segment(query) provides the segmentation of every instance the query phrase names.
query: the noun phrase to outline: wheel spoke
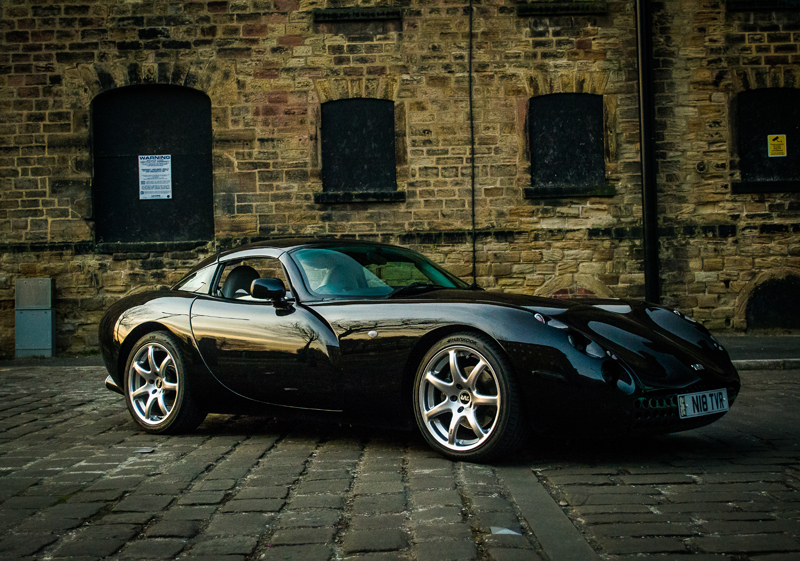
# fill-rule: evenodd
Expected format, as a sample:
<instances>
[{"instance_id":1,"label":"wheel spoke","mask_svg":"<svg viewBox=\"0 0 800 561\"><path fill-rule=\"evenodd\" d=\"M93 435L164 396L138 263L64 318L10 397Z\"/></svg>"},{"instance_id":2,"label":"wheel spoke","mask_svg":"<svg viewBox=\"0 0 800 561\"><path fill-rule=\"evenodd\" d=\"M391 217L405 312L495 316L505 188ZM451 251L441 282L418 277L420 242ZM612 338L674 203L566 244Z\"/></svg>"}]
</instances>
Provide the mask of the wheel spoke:
<instances>
[{"instance_id":1,"label":"wheel spoke","mask_svg":"<svg viewBox=\"0 0 800 561\"><path fill-rule=\"evenodd\" d=\"M454 384L458 381L463 382L464 380L464 376L460 369L458 365L457 356L456 350L451 349L449 352L449 361L451 374Z\"/></svg>"},{"instance_id":2,"label":"wheel spoke","mask_svg":"<svg viewBox=\"0 0 800 561\"><path fill-rule=\"evenodd\" d=\"M149 369L149 372L152 373L157 370L157 364L155 356L155 347L151 345L148 348L147 357Z\"/></svg>"},{"instance_id":3,"label":"wheel spoke","mask_svg":"<svg viewBox=\"0 0 800 561\"><path fill-rule=\"evenodd\" d=\"M163 392L159 392L157 399L158 405L162 412L162 415L165 416L169 413L169 411L164 400L164 396Z\"/></svg>"},{"instance_id":4,"label":"wheel spoke","mask_svg":"<svg viewBox=\"0 0 800 561\"><path fill-rule=\"evenodd\" d=\"M158 374L163 378L167 368L169 365L170 362L171 364L172 358L168 353L157 369Z\"/></svg>"},{"instance_id":5,"label":"wheel spoke","mask_svg":"<svg viewBox=\"0 0 800 561\"><path fill-rule=\"evenodd\" d=\"M427 421L429 421L434 418L444 413L451 412L452 408L449 400L445 400L440 403L431 409L424 412L425 417Z\"/></svg>"},{"instance_id":6,"label":"wheel spoke","mask_svg":"<svg viewBox=\"0 0 800 561\"><path fill-rule=\"evenodd\" d=\"M145 370L143 366L142 365L135 361L132 364L132 365L134 369L140 376L145 377L152 374L150 370Z\"/></svg>"},{"instance_id":7,"label":"wheel spoke","mask_svg":"<svg viewBox=\"0 0 800 561\"><path fill-rule=\"evenodd\" d=\"M157 404L157 398L151 394L150 394L147 401L143 415L146 420L151 420L153 415L152 411L154 404Z\"/></svg>"},{"instance_id":8,"label":"wheel spoke","mask_svg":"<svg viewBox=\"0 0 800 561\"><path fill-rule=\"evenodd\" d=\"M474 407L481 406L492 406L497 407L499 402L498 396L494 396L478 394L473 394L472 398L472 402Z\"/></svg>"},{"instance_id":9,"label":"wheel spoke","mask_svg":"<svg viewBox=\"0 0 800 561\"><path fill-rule=\"evenodd\" d=\"M164 379L162 381L162 387L164 391L177 391L179 385L175 382L170 382Z\"/></svg>"},{"instance_id":10,"label":"wheel spoke","mask_svg":"<svg viewBox=\"0 0 800 561\"><path fill-rule=\"evenodd\" d=\"M441 379L436 377L432 372L428 372L425 377L425 381L432 385L439 390L444 393L448 393L453 387L453 383L449 383Z\"/></svg>"},{"instance_id":11,"label":"wheel spoke","mask_svg":"<svg viewBox=\"0 0 800 561\"><path fill-rule=\"evenodd\" d=\"M471 429L479 439L485 437L486 433L480 426L477 420L474 409L468 412L465 417Z\"/></svg>"},{"instance_id":12,"label":"wheel spoke","mask_svg":"<svg viewBox=\"0 0 800 561\"><path fill-rule=\"evenodd\" d=\"M458 429L464 416L461 414L454 413L451 419L450 425L448 431L448 444L452 446L454 445Z\"/></svg>"},{"instance_id":13,"label":"wheel spoke","mask_svg":"<svg viewBox=\"0 0 800 561\"><path fill-rule=\"evenodd\" d=\"M472 370L469 374L465 382L467 387L474 392L475 390L475 383L479 376L483 372L487 365L483 360L481 360Z\"/></svg>"},{"instance_id":14,"label":"wheel spoke","mask_svg":"<svg viewBox=\"0 0 800 561\"><path fill-rule=\"evenodd\" d=\"M147 385L143 385L132 393L131 396L134 400L145 395L149 395L150 391L150 390Z\"/></svg>"}]
</instances>

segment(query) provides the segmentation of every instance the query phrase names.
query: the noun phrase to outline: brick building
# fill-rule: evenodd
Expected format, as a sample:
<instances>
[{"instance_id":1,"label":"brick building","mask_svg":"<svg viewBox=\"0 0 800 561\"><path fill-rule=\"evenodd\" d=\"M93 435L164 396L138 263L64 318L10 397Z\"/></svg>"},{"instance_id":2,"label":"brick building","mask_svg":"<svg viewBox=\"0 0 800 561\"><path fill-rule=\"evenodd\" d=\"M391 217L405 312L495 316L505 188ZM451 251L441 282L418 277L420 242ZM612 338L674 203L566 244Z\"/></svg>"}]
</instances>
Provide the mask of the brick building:
<instances>
[{"instance_id":1,"label":"brick building","mask_svg":"<svg viewBox=\"0 0 800 561\"><path fill-rule=\"evenodd\" d=\"M800 8L794 0L663 0L651 4L653 22L647 54L637 46L637 0L507 1L427 1L261 0L161 1L21 0L0 5L0 357L14 354L14 281L20 277L54 278L58 351L70 353L96 349L96 326L106 306L131 290L172 283L201 258L217 250L252 240L291 236L351 236L397 243L422 251L467 279L474 275L484 288L545 295L593 295L641 298L645 295L643 184L640 150L639 55L652 71L652 103L642 105L653 112L655 219L658 285L659 298L717 330L799 327L800 249ZM140 156L170 155L169 187L156 197L145 196Z\"/></svg>"}]
</instances>

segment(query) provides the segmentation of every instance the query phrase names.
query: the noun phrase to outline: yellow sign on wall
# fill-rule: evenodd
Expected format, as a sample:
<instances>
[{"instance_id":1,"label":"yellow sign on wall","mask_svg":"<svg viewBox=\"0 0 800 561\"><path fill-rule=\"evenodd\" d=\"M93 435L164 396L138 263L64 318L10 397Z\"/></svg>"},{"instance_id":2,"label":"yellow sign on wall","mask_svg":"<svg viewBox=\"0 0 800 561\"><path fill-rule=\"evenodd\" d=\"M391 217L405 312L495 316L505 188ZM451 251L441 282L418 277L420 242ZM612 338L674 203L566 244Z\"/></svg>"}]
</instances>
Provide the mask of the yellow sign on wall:
<instances>
[{"instance_id":1,"label":"yellow sign on wall","mask_svg":"<svg viewBox=\"0 0 800 561\"><path fill-rule=\"evenodd\" d=\"M768 135L768 157L783 157L787 156L786 135Z\"/></svg>"}]
</instances>

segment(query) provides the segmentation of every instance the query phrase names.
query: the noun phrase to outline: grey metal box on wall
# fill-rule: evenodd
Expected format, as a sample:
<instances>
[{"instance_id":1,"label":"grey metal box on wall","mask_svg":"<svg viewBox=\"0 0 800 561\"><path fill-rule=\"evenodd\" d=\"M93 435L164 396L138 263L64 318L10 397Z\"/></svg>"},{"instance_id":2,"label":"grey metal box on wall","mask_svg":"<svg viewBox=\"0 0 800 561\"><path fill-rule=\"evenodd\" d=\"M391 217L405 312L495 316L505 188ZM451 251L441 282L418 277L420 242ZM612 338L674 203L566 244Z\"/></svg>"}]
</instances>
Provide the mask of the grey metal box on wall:
<instances>
[{"instance_id":1,"label":"grey metal box on wall","mask_svg":"<svg viewBox=\"0 0 800 561\"><path fill-rule=\"evenodd\" d=\"M15 280L15 354L17 358L28 357L54 357L55 327L55 317L53 307L53 286L52 279L40 278L34 279L24 278Z\"/></svg>"}]
</instances>

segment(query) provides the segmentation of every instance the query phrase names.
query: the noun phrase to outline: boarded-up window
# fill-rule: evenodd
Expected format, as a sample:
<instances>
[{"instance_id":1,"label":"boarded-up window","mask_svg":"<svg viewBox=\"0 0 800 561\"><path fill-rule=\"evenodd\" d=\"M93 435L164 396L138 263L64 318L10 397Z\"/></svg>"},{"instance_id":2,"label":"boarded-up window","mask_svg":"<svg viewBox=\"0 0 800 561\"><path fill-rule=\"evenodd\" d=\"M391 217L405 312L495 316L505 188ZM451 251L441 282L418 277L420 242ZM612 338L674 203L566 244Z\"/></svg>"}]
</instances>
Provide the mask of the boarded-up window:
<instances>
[{"instance_id":1,"label":"boarded-up window","mask_svg":"<svg viewBox=\"0 0 800 561\"><path fill-rule=\"evenodd\" d=\"M201 92L184 87L163 85L142 85L125 87L100 94L92 102L92 135L94 170L93 189L94 212L97 242L157 242L192 241L212 239L214 234L213 212L211 100ZM168 156L169 167L140 169L140 156ZM146 175L154 171L162 192L169 194L163 198L149 198L144 191L149 187Z\"/></svg>"},{"instance_id":2,"label":"boarded-up window","mask_svg":"<svg viewBox=\"0 0 800 561\"><path fill-rule=\"evenodd\" d=\"M364 98L333 101L322 104L321 117L321 147L323 192L328 193L368 193L391 192L396 190L394 101Z\"/></svg>"},{"instance_id":3,"label":"boarded-up window","mask_svg":"<svg viewBox=\"0 0 800 561\"><path fill-rule=\"evenodd\" d=\"M737 98L737 129L739 162L742 182L767 182L800 181L800 90L776 88L768 88L741 92Z\"/></svg>"},{"instance_id":4,"label":"boarded-up window","mask_svg":"<svg viewBox=\"0 0 800 561\"><path fill-rule=\"evenodd\" d=\"M531 191L546 196L556 196L560 193L572 194L602 190L605 182L603 103L603 96L590 94L554 94L531 98L529 102L528 125L531 160Z\"/></svg>"}]
</instances>

